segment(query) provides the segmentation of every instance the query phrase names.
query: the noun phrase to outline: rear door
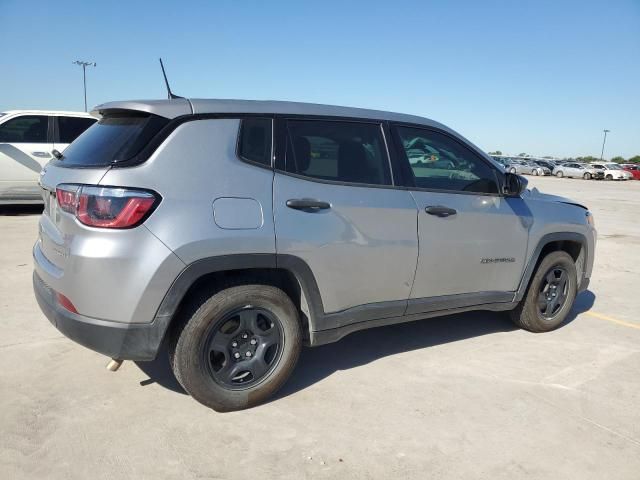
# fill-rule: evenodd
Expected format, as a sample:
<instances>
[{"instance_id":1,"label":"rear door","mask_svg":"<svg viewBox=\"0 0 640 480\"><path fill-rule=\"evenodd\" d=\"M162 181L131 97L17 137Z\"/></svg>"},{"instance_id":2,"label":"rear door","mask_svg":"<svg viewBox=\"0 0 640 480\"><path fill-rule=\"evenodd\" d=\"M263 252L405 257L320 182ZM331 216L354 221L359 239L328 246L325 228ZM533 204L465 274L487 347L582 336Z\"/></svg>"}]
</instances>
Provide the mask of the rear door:
<instances>
[{"instance_id":1,"label":"rear door","mask_svg":"<svg viewBox=\"0 0 640 480\"><path fill-rule=\"evenodd\" d=\"M531 215L522 199L501 197L497 169L462 141L442 131L414 126L393 126L394 144L405 185L410 188L418 207L419 258L407 314L488 303L511 301L520 280L524 267ZM429 153L428 157L415 151L417 147Z\"/></svg>"},{"instance_id":2,"label":"rear door","mask_svg":"<svg viewBox=\"0 0 640 480\"><path fill-rule=\"evenodd\" d=\"M345 313L325 318L325 324L316 328L332 328L363 320L357 312L366 312L366 319L396 316L404 313L412 284L418 253L416 205L409 192L394 187L385 136L380 122L362 122L321 119L290 118L278 120L278 150L273 192L277 251L279 259L287 255L303 260L309 267L315 278L325 313Z\"/></svg>"},{"instance_id":3,"label":"rear door","mask_svg":"<svg viewBox=\"0 0 640 480\"><path fill-rule=\"evenodd\" d=\"M51 151L52 147L50 123L50 117L46 115L38 115L26 114L9 118L0 125L0 199L25 200L39 199L38 176L42 168L52 157Z\"/></svg>"},{"instance_id":4,"label":"rear door","mask_svg":"<svg viewBox=\"0 0 640 480\"><path fill-rule=\"evenodd\" d=\"M67 146L75 140L78 136L95 123L98 120L94 118L67 116L59 115L54 117L55 122L54 137L54 148L60 152L64 152Z\"/></svg>"}]
</instances>

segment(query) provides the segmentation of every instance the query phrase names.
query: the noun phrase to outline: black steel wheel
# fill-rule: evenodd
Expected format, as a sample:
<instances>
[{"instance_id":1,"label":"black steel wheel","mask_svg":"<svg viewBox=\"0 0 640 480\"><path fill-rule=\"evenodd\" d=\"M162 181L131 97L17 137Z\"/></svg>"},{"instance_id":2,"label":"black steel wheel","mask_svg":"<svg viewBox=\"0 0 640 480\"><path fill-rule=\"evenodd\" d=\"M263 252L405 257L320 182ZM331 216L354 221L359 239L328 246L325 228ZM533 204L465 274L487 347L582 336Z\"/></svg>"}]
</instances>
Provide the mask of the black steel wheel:
<instances>
[{"instance_id":1,"label":"black steel wheel","mask_svg":"<svg viewBox=\"0 0 640 480\"><path fill-rule=\"evenodd\" d=\"M529 284L527 292L516 308L510 312L511 319L520 327L533 332L544 332L552 330L560 326L565 320L570 312L577 293L577 275L575 263L572 257L566 251L554 251L546 255L541 261Z\"/></svg>"},{"instance_id":2,"label":"black steel wheel","mask_svg":"<svg viewBox=\"0 0 640 480\"><path fill-rule=\"evenodd\" d=\"M214 381L230 389L242 389L250 387L258 383L270 373L276 365L282 352L283 337L282 326L277 317L267 310L249 305L241 309L232 311L226 315L212 327L202 349L203 361Z\"/></svg>"},{"instance_id":3,"label":"black steel wheel","mask_svg":"<svg viewBox=\"0 0 640 480\"><path fill-rule=\"evenodd\" d=\"M248 408L262 403L275 393L286 381L295 367L302 345L302 334L298 311L288 295L278 288L269 285L247 284L224 288L212 294L204 292L188 301L177 320L179 326L172 334L169 350L171 365L177 380L190 395L199 402L218 411L230 411Z\"/></svg>"},{"instance_id":4,"label":"black steel wheel","mask_svg":"<svg viewBox=\"0 0 640 480\"><path fill-rule=\"evenodd\" d=\"M544 276L540 284L538 296L538 307L543 318L551 320L555 317L562 308L567 298L568 288L568 272L561 266L553 266Z\"/></svg>"}]
</instances>

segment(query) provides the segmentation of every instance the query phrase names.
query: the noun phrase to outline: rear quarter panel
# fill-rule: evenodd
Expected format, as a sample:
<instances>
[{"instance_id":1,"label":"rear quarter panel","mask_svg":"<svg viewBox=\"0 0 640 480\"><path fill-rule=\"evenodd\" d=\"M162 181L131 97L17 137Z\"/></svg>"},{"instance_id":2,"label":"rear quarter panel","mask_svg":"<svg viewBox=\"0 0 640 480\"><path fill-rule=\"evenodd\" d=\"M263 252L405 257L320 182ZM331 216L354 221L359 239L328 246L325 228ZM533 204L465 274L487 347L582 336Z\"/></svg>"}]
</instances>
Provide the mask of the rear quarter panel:
<instances>
[{"instance_id":1,"label":"rear quarter panel","mask_svg":"<svg viewBox=\"0 0 640 480\"><path fill-rule=\"evenodd\" d=\"M101 184L152 189L162 195L162 202L144 225L177 255L186 264L208 257L229 254L254 253L275 253L275 239L272 208L272 194L273 174L272 170L243 162L236 156L236 144L240 123L239 119L206 119L186 122L173 131L147 162L137 167L111 169L102 179ZM237 205L237 221L233 221L233 205ZM214 201L217 208L224 206L214 217Z\"/></svg>"}]
</instances>

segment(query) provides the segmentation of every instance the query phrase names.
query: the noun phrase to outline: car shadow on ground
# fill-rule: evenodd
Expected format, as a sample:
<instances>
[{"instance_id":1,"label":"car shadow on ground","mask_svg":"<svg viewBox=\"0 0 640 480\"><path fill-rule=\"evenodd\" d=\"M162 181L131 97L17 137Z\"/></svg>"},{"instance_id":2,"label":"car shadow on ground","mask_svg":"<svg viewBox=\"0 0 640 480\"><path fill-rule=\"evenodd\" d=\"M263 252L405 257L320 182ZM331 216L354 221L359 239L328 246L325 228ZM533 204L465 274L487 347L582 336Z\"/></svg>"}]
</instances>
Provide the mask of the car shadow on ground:
<instances>
[{"instance_id":1,"label":"car shadow on ground","mask_svg":"<svg viewBox=\"0 0 640 480\"><path fill-rule=\"evenodd\" d=\"M328 377L337 371L356 368L387 356L462 340L489 334L512 331L517 329L509 319L507 312L495 312L477 311L375 328L354 333L335 343L303 350L292 376L271 401L276 400L298 392ZM186 394L172 373L168 360L166 349L162 349L155 360L151 362L136 362L138 366L150 378L139 383L144 386L155 383L175 392ZM590 291L585 291L577 297L571 312L565 321L564 326L570 323L580 314L590 309L594 305L595 295Z\"/></svg>"},{"instance_id":2,"label":"car shadow on ground","mask_svg":"<svg viewBox=\"0 0 640 480\"><path fill-rule=\"evenodd\" d=\"M38 215L42 214L44 208L42 204L13 205L4 205L0 204L0 216L19 216Z\"/></svg>"}]
</instances>

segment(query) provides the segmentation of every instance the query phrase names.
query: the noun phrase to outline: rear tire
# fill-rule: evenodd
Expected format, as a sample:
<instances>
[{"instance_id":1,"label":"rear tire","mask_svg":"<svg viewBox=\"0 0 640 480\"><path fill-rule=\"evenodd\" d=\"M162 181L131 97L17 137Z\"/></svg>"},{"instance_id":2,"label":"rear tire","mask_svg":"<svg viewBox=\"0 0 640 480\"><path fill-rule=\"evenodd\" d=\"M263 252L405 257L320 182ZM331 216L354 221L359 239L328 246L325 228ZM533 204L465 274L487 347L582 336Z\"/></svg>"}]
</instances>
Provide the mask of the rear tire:
<instances>
[{"instance_id":1,"label":"rear tire","mask_svg":"<svg viewBox=\"0 0 640 480\"><path fill-rule=\"evenodd\" d=\"M535 170L532 170L532 174L535 176L538 176L539 174L538 170L537 169L533 169Z\"/></svg>"},{"instance_id":2,"label":"rear tire","mask_svg":"<svg viewBox=\"0 0 640 480\"><path fill-rule=\"evenodd\" d=\"M297 310L289 297L281 289L264 285L242 285L228 288L209 296L204 295L191 301L183 311L184 327L174 334L169 353L172 368L178 381L195 400L219 412L239 410L256 406L272 396L286 381L295 367L302 345L302 334Z\"/></svg>"},{"instance_id":3,"label":"rear tire","mask_svg":"<svg viewBox=\"0 0 640 480\"><path fill-rule=\"evenodd\" d=\"M509 173L516 174L516 170L515 168L511 168L509 171L511 172Z\"/></svg>"},{"instance_id":4,"label":"rear tire","mask_svg":"<svg viewBox=\"0 0 640 480\"><path fill-rule=\"evenodd\" d=\"M577 293L577 276L575 264L572 257L564 251L556 251L548 254L540 263L531 281L525 296L517 307L509 313L512 321L521 328L533 332L546 332L556 329L564 322L572 307Z\"/></svg>"},{"instance_id":5,"label":"rear tire","mask_svg":"<svg viewBox=\"0 0 640 480\"><path fill-rule=\"evenodd\" d=\"M558 171L557 173L556 171L556 175L558 178L562 178L563 177L563 173L562 171Z\"/></svg>"}]
</instances>

